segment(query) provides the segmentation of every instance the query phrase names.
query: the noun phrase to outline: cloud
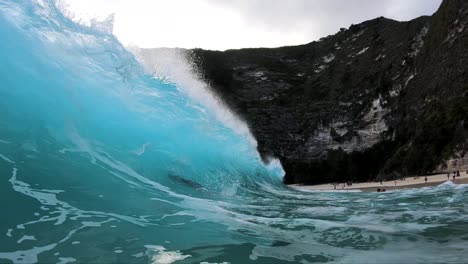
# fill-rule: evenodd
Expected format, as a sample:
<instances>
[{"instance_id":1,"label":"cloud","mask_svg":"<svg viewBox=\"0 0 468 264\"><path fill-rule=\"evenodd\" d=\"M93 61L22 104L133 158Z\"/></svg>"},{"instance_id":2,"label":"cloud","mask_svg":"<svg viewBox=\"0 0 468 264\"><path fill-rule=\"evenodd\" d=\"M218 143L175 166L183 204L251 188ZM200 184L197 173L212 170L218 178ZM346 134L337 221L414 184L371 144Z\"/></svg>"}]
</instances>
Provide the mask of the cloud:
<instances>
[{"instance_id":1,"label":"cloud","mask_svg":"<svg viewBox=\"0 0 468 264\"><path fill-rule=\"evenodd\" d=\"M244 20L249 22L252 27L263 27L266 31L287 32L293 31L305 34L312 40L337 32L340 27L348 27L352 24L356 24L371 19L382 16L393 19L403 21L409 20L422 15L432 15L438 8L442 0L329 0L254 0L205 0L212 4L233 10L243 16Z\"/></svg>"},{"instance_id":2,"label":"cloud","mask_svg":"<svg viewBox=\"0 0 468 264\"><path fill-rule=\"evenodd\" d=\"M171 47L216 49L220 50L237 48L256 47L272 47L303 44L337 32L342 27L347 27L376 17L383 16L398 20L409 20L422 15L430 15L437 10L442 0L60 0L70 4L70 10L81 18L99 17L104 18L110 13L115 13L114 34L126 45L131 44L142 47Z\"/></svg>"}]
</instances>

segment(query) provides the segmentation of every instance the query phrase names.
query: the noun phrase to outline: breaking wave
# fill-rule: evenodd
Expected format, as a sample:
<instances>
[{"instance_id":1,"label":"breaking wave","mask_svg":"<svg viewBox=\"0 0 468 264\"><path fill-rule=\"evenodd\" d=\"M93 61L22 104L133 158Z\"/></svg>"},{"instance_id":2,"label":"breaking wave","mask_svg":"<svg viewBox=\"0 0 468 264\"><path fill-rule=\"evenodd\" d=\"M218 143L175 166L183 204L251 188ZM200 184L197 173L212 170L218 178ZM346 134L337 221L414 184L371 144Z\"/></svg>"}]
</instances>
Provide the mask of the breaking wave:
<instances>
[{"instance_id":1,"label":"breaking wave","mask_svg":"<svg viewBox=\"0 0 468 264\"><path fill-rule=\"evenodd\" d=\"M80 25L67 18L53 2L44 0L26 1L8 0L0 2L0 160L0 262L29 263L45 262L62 263L82 262L89 263L220 263L349 262L462 262L466 260L467 186L445 184L438 187L381 194L369 193L300 193L281 185L282 169L278 161L265 165L257 153L255 141L245 124L225 107L195 75L192 68L174 51L159 54L134 48L130 53L111 35L112 17L102 23L94 22L88 26Z\"/></svg>"}]
</instances>

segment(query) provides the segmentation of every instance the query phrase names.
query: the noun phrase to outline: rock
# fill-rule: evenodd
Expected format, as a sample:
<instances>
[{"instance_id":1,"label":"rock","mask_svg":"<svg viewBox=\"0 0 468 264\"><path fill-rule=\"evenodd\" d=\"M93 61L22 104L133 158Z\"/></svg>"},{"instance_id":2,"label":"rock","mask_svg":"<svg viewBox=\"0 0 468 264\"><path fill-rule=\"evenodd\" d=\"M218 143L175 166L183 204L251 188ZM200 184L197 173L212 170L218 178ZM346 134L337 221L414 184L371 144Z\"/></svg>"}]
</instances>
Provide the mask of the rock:
<instances>
[{"instance_id":1,"label":"rock","mask_svg":"<svg viewBox=\"0 0 468 264\"><path fill-rule=\"evenodd\" d=\"M264 157L273 156L279 158L286 172L284 182L289 183L321 183L351 180L364 181L377 178L391 178L407 174L419 174L434 171L453 157L456 152L467 152L468 78L468 1L458 0L445 0L438 11L431 17L420 17L408 22L399 22L382 17L343 29L335 34L305 45L268 49L264 48L221 51L210 51L198 49L185 51L186 55L198 68L202 76L229 106L247 122L258 143L258 150Z\"/></svg>"}]
</instances>

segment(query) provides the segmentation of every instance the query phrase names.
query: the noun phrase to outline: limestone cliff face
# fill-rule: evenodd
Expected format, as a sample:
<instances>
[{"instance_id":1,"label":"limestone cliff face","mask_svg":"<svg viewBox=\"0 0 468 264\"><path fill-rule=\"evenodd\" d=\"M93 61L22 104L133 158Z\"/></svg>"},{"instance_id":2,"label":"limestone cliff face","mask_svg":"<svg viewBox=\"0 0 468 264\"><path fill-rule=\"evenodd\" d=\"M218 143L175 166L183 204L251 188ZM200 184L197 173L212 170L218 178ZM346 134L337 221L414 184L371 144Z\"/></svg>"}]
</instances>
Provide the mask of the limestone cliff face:
<instances>
[{"instance_id":1,"label":"limestone cliff face","mask_svg":"<svg viewBox=\"0 0 468 264\"><path fill-rule=\"evenodd\" d=\"M265 156L273 156L280 159L286 172L285 183L320 183L351 179L358 181L373 179L377 177L398 177L405 174L427 173L444 167L446 160L463 159L467 151L468 75L468 1L458 0L446 0L432 17L421 17L408 22L399 22L383 18L379 18L343 29L336 34L305 45L270 49L246 49L221 52L196 49L187 52L187 56L197 65L203 77L227 104L247 121L258 142L258 151Z\"/></svg>"}]
</instances>

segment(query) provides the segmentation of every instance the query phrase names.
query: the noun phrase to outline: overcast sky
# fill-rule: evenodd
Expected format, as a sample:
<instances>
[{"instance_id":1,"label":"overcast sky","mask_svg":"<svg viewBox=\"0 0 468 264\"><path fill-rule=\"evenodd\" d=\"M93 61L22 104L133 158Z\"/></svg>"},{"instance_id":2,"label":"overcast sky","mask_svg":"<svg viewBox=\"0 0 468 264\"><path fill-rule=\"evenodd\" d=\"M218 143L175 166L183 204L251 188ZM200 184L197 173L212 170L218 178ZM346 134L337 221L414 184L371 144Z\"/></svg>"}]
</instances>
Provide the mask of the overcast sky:
<instances>
[{"instance_id":1,"label":"overcast sky","mask_svg":"<svg viewBox=\"0 0 468 264\"><path fill-rule=\"evenodd\" d=\"M337 32L340 27L347 27L376 17L383 16L402 21L409 20L422 15L431 15L436 11L442 0L63 0L77 17L87 21L94 16L101 19L112 13L115 13L114 33L124 45L134 45L147 48L156 47L173 47L192 48L196 47L219 50L250 47L275 47L289 45L303 44Z\"/></svg>"}]
</instances>

